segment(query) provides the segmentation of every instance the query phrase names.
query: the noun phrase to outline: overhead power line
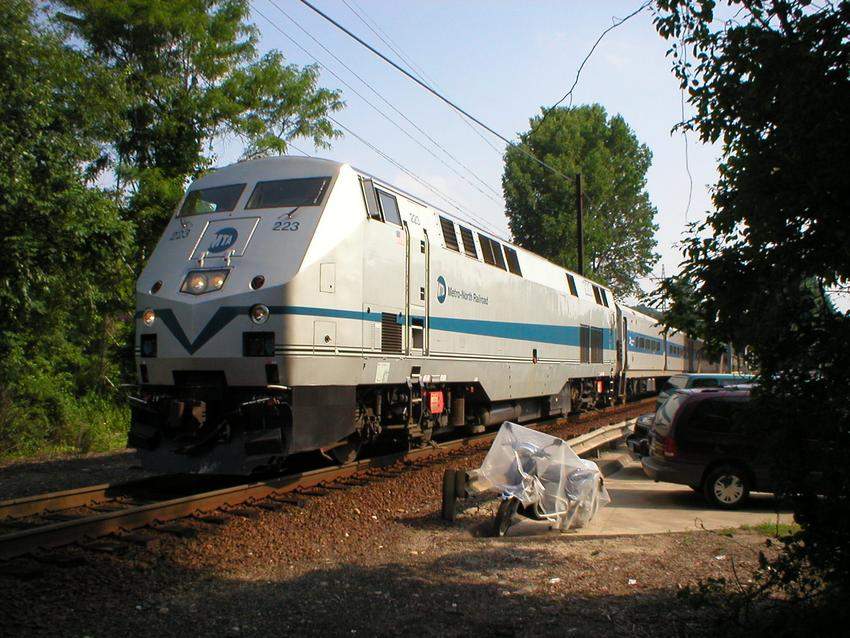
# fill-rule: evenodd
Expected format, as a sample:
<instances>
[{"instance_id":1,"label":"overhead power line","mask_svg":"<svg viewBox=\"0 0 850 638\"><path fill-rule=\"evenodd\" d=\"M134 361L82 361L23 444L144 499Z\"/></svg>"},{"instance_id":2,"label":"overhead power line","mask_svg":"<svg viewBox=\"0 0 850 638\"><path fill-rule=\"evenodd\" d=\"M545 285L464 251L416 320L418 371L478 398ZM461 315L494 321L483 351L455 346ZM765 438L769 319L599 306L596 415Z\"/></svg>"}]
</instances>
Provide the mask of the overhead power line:
<instances>
[{"instance_id":1,"label":"overhead power line","mask_svg":"<svg viewBox=\"0 0 850 638\"><path fill-rule=\"evenodd\" d=\"M438 89L442 90L439 84L425 72L423 67L415 62L412 57L403 50L380 26L366 11L353 0L341 0L351 11L364 24L402 60L406 63L411 70L418 75L420 79ZM464 124L492 149L501 156L504 151L495 145L465 117L455 111L455 113Z\"/></svg>"},{"instance_id":2,"label":"overhead power line","mask_svg":"<svg viewBox=\"0 0 850 638\"><path fill-rule=\"evenodd\" d=\"M613 23L601 33L581 63L578 69L573 83L568 91L554 104L544 111L543 118L533 127L532 131L542 124L546 117L562 103L569 98L570 102L570 106L572 106L572 94L578 83L583 69L595 50L602 40L607 34L644 10L652 3L652 0L647 0L637 9L625 17L619 20L615 19Z\"/></svg>"},{"instance_id":3,"label":"overhead power line","mask_svg":"<svg viewBox=\"0 0 850 638\"><path fill-rule=\"evenodd\" d=\"M453 155L436 140L398 109L368 82L357 73L326 46L301 25L291 16L274 0L269 0L272 5L301 31L311 39L338 63L355 77L382 101L450 158L470 174L492 193L498 196L499 192L489 185L470 168ZM407 136L459 177L483 195L497 203L501 203L491 195L483 191L447 163L427 147L374 106L359 93L355 93L403 132ZM303 50L326 69L328 68L302 47ZM346 84L350 89L355 90L350 85Z\"/></svg>"},{"instance_id":4,"label":"overhead power line","mask_svg":"<svg viewBox=\"0 0 850 638\"><path fill-rule=\"evenodd\" d=\"M377 56L433 95L489 132L500 139L511 147L522 153L537 163L566 180L571 181L571 177L538 158L520 144L513 142L476 117L472 115L451 100L440 93L372 46L328 15L319 9L307 0L299 0L303 4Z\"/></svg>"},{"instance_id":5,"label":"overhead power line","mask_svg":"<svg viewBox=\"0 0 850 638\"><path fill-rule=\"evenodd\" d=\"M372 143L349 128L331 116L328 116L330 120L342 129L354 137L377 154L419 183L424 187L449 203L458 211L458 218L474 226L481 223L470 219L466 214L466 212L457 205L451 203L455 201L432 184L419 176ZM487 230L491 234L506 241L508 240L492 227Z\"/></svg>"},{"instance_id":6,"label":"overhead power line","mask_svg":"<svg viewBox=\"0 0 850 638\"><path fill-rule=\"evenodd\" d=\"M379 114L427 151L433 155L431 151L362 94L332 69L323 63L296 40L282 29L272 20L254 5L253 10L268 22L271 26L285 37L303 52L333 76ZM488 229L495 235L501 235L491 224L481 217L473 213L453 199L429 184L423 178L410 174L414 179L423 184L461 214L472 217L477 220L475 224ZM352 135L358 138L386 159L390 156L382 152L359 136L352 132ZM406 173L411 173L408 169L402 168L395 160L387 159ZM440 161L440 157L435 157Z\"/></svg>"}]
</instances>

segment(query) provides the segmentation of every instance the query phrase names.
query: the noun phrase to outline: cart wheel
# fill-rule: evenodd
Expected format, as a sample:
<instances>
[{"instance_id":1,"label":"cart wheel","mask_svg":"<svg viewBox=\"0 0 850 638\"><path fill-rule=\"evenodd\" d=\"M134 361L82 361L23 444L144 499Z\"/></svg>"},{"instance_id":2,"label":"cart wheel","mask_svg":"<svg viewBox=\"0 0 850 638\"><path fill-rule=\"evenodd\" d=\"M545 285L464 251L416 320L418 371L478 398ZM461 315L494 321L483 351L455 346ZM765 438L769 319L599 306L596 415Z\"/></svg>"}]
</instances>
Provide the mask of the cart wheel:
<instances>
[{"instance_id":1,"label":"cart wheel","mask_svg":"<svg viewBox=\"0 0 850 638\"><path fill-rule=\"evenodd\" d=\"M466 487L467 489L467 473L463 470L457 470L455 474L454 490L456 498L462 499L467 497Z\"/></svg>"},{"instance_id":2,"label":"cart wheel","mask_svg":"<svg viewBox=\"0 0 850 638\"><path fill-rule=\"evenodd\" d=\"M442 506L441 517L445 520L450 522L455 520L456 510L456 475L459 473L453 469L446 469L443 474L442 493Z\"/></svg>"},{"instance_id":3,"label":"cart wheel","mask_svg":"<svg viewBox=\"0 0 850 638\"><path fill-rule=\"evenodd\" d=\"M497 512L494 524L494 536L499 537L505 536L512 523L512 518L517 512L520 502L517 498L512 497L502 501Z\"/></svg>"}]
</instances>

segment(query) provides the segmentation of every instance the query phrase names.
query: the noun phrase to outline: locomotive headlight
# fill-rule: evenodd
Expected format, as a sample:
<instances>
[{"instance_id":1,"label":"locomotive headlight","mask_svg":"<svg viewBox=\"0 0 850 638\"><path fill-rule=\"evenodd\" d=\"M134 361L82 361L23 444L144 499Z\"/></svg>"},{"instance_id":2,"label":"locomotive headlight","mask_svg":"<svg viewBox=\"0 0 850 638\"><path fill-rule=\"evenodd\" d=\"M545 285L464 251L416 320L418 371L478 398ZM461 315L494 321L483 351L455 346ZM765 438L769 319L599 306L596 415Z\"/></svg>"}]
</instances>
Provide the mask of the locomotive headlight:
<instances>
[{"instance_id":1,"label":"locomotive headlight","mask_svg":"<svg viewBox=\"0 0 850 638\"><path fill-rule=\"evenodd\" d=\"M208 283L206 275L203 273L193 273L187 280L187 287L189 291L195 294L201 294L207 289Z\"/></svg>"},{"instance_id":2,"label":"locomotive headlight","mask_svg":"<svg viewBox=\"0 0 850 638\"><path fill-rule=\"evenodd\" d=\"M208 285L210 290L218 290L222 288L224 284L226 277L226 272L215 272L208 275Z\"/></svg>"},{"instance_id":3,"label":"locomotive headlight","mask_svg":"<svg viewBox=\"0 0 850 638\"><path fill-rule=\"evenodd\" d=\"M150 326L154 323L155 319L155 313L153 309L147 308L142 315L142 319L145 326Z\"/></svg>"},{"instance_id":4,"label":"locomotive headlight","mask_svg":"<svg viewBox=\"0 0 850 638\"><path fill-rule=\"evenodd\" d=\"M250 317L252 321L256 324L263 324L268 320L270 312L268 307L263 304L257 304L252 306L250 310Z\"/></svg>"},{"instance_id":5,"label":"locomotive headlight","mask_svg":"<svg viewBox=\"0 0 850 638\"><path fill-rule=\"evenodd\" d=\"M188 273L181 286L180 291L196 295L198 295L219 290L223 287L229 273L229 270L195 270Z\"/></svg>"}]
</instances>

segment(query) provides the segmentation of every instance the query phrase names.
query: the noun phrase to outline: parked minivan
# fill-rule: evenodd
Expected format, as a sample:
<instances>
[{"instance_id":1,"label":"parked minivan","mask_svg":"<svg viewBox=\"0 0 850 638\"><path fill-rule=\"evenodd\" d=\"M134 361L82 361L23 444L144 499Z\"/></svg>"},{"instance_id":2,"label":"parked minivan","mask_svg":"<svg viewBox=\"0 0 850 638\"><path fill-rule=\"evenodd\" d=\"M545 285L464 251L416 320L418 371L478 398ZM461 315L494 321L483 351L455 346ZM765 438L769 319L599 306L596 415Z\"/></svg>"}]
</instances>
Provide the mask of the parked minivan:
<instances>
[{"instance_id":1,"label":"parked minivan","mask_svg":"<svg viewBox=\"0 0 850 638\"><path fill-rule=\"evenodd\" d=\"M752 375L709 373L685 373L672 376L665 382L656 398L656 411L665 402L669 395L679 389L704 388L717 388L747 384L751 383L753 379Z\"/></svg>"},{"instance_id":2,"label":"parked minivan","mask_svg":"<svg viewBox=\"0 0 850 638\"><path fill-rule=\"evenodd\" d=\"M758 437L744 432L736 416L746 405L750 398L749 390L720 388L716 390L676 390L656 413L652 430L649 455L642 458L643 472L653 480L687 485L704 494L708 501L720 507L733 508L741 505L752 491L771 491L770 466Z\"/></svg>"}]
</instances>

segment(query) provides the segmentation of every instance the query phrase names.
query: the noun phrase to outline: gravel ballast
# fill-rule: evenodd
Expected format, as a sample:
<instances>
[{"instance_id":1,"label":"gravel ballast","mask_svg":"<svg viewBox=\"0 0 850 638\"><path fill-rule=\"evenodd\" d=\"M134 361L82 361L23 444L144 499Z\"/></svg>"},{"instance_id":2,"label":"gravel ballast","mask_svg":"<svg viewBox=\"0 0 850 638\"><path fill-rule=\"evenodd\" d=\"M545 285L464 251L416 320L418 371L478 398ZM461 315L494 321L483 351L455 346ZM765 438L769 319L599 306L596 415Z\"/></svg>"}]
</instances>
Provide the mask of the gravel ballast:
<instances>
[{"instance_id":1,"label":"gravel ballast","mask_svg":"<svg viewBox=\"0 0 850 638\"><path fill-rule=\"evenodd\" d=\"M470 510L453 526L439 519L441 475L447 467L474 468L481 462L485 449L410 467L396 466L301 495L302 505L284 503L240 508L228 514L181 522L168 533L142 529L133 543L95 543L91 548L71 547L46 553L40 560L26 559L0 567L0 625L5 635L86 636L151 635L267 636L284 634L319 635L569 635L597 631L631 634L638 626L642 635L700 634L708 631L703 613L679 601L678 590L702 577L729 575L732 558L739 576L753 570L762 538L748 531L730 537L701 531L688 534L581 540L566 533L534 538L497 539L481 536L493 509L486 504ZM605 416L552 434L570 435L611 421ZM616 421L635 414L619 414Z\"/></svg>"}]
</instances>

